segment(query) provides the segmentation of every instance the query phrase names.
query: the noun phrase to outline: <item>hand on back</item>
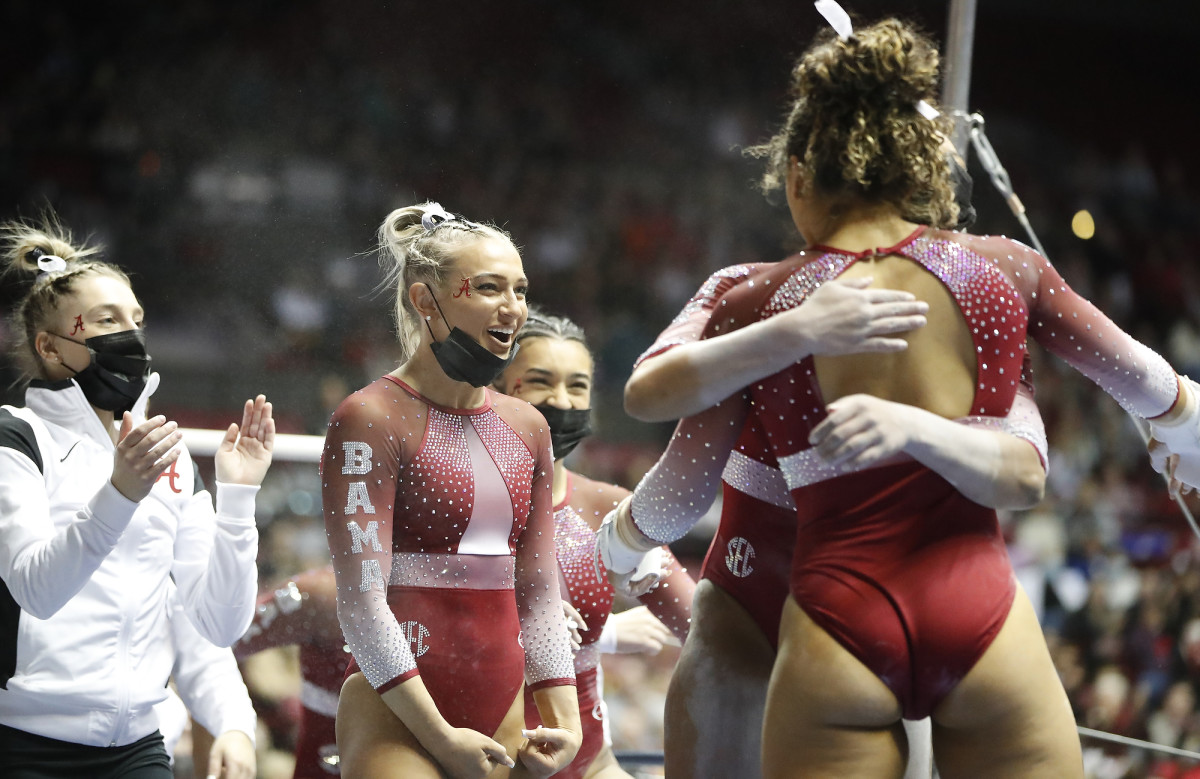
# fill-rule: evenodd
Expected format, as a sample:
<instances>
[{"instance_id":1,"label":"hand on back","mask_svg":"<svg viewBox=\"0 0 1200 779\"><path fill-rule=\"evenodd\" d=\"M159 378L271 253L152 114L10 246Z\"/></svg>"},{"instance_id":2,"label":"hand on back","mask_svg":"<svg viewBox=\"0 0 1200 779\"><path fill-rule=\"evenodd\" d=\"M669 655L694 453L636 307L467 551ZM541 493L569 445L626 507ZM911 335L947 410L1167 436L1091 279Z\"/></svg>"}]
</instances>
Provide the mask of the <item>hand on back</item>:
<instances>
[{"instance_id":1,"label":"hand on back","mask_svg":"<svg viewBox=\"0 0 1200 779\"><path fill-rule=\"evenodd\" d=\"M867 288L872 279L866 277L826 282L808 297L803 304L771 318L786 337L779 339L781 346L794 349L798 343L803 347L802 355L837 355L859 353L881 353L901 351L907 347L907 341L897 335L925 326L928 303L916 300L911 293L895 290Z\"/></svg>"}]
</instances>

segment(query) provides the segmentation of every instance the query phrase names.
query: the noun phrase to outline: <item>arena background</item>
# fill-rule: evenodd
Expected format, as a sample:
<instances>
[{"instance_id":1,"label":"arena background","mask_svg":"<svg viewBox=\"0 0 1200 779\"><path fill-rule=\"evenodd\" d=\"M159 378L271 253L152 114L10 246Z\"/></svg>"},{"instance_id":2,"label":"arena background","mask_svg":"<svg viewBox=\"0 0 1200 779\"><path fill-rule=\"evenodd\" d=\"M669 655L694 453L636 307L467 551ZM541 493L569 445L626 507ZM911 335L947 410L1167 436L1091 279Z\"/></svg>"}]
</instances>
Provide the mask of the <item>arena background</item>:
<instances>
[{"instance_id":1,"label":"arena background","mask_svg":"<svg viewBox=\"0 0 1200 779\"><path fill-rule=\"evenodd\" d=\"M340 397L394 366L388 296L372 292L379 275L371 252L375 227L391 208L428 199L508 229L522 248L535 301L586 325L597 359L597 435L573 455L573 465L592 476L633 486L660 450L671 427L633 423L622 413L619 393L632 363L709 272L730 263L779 259L797 246L784 209L753 190L759 167L739 150L769 135L780 115L789 64L822 23L809 2L333 2L329 0L68 4L6 0L0 11L0 218L33 217L48 205L131 273L146 310L150 350L164 379L155 407L188 426L224 426L243 397L263 390L275 403L282 431L319 434ZM1200 375L1200 233L1197 196L1195 21L1185 2L979 0L969 108L980 112L1049 255L1070 283L1182 371ZM1147 465L1137 433L1114 402L1036 348L1038 397L1052 446L1050 485L1043 505L1005 518L1015 566L1044 610L1044 623L1081 725L1200 748L1195 685L1200 679L1200 588L1195 539ZM281 463L263 492L263 582L320 562L325 553L313 467ZM618 748L659 749L662 692L671 657L653 663L617 662L606 666ZM285 759L292 707L286 674L267 668L256 691L265 719L263 776ZM1087 744L1091 776L1183 776L1196 768ZM897 13L944 37L946 2L845 2L866 20ZM1024 237L972 157L979 231ZM13 362L0 362L0 400L20 402ZM679 553L695 562L707 541L701 533L680 543ZM1081 209L1093 216L1094 235L1085 241L1071 227ZM6 315L17 289L0 286L0 305Z\"/></svg>"}]
</instances>

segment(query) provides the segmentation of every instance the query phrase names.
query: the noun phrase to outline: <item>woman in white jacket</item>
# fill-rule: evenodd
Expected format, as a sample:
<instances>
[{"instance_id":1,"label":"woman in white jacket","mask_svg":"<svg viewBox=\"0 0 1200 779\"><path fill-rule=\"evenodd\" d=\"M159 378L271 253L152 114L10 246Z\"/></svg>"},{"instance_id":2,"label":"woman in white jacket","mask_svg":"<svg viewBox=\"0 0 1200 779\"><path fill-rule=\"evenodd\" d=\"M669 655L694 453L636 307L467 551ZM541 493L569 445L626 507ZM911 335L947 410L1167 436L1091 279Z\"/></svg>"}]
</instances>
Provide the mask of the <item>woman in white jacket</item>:
<instances>
[{"instance_id":1,"label":"woman in white jacket","mask_svg":"<svg viewBox=\"0 0 1200 779\"><path fill-rule=\"evenodd\" d=\"M54 219L40 227L14 222L0 228L7 269L33 279L14 309L17 354L32 377L22 408L0 407L0 762L8 779L43 777L170 777L170 771L153 706L163 698L173 662L168 585L173 579L184 613L201 635L219 646L229 646L244 632L252 617L257 587L254 499L271 459L275 431L269 403L261 396L245 404L241 425L231 424L216 456L216 511L174 424L161 416L145 419L146 400L159 383L144 346L143 311L122 270L92 257L96 249L77 246Z\"/></svg>"}]
</instances>

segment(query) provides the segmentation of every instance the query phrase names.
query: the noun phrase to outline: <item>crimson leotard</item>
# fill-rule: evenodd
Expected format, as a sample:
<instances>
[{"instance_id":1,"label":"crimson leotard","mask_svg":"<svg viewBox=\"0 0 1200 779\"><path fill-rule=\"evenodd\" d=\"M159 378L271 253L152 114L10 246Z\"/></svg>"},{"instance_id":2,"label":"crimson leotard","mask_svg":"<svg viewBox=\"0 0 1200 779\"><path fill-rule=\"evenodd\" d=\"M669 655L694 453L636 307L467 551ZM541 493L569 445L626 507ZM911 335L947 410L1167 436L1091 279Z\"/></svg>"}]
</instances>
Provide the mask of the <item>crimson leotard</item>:
<instances>
[{"instance_id":1,"label":"crimson leotard","mask_svg":"<svg viewBox=\"0 0 1200 779\"><path fill-rule=\"evenodd\" d=\"M746 396L739 395L696 417L681 422L666 453L636 491L633 510L635 521L649 537L667 541L681 537L711 502L704 489L720 474L723 498L720 522L702 567L702 575L732 596L749 613L773 648L777 645L780 614L785 600L795 535L796 507L758 418L745 413ZM734 265L713 273L636 364L680 346L727 331L728 296L735 287L760 288L780 264ZM955 420L963 425L995 429L1030 441L1045 464L1047 458L1044 428L1036 407L1026 359L1016 402L1005 417L970 416ZM733 435L740 424L740 434L726 446L717 442L722 436Z\"/></svg>"},{"instance_id":2,"label":"crimson leotard","mask_svg":"<svg viewBox=\"0 0 1200 779\"><path fill-rule=\"evenodd\" d=\"M615 594L603 569L597 574L594 551L596 531L602 520L629 492L624 488L596 481L568 471L567 492L555 509L555 546L560 573L571 603L579 612L587 627L580 635L582 645L574 658L580 714L583 728L583 743L575 759L556 775L572 779L582 778L605 744L604 715L598 672L600 650L597 643L611 613ZM682 641L686 639L690 621L690 610L695 583L668 550L669 573L654 590L638 599ZM531 693L526 692L526 726L536 728L540 721Z\"/></svg>"},{"instance_id":3,"label":"crimson leotard","mask_svg":"<svg viewBox=\"0 0 1200 779\"><path fill-rule=\"evenodd\" d=\"M877 674L898 696L907 719L926 717L977 661L1007 618L1016 587L994 511L971 502L933 471L909 459L852 473L827 467L808 443L808 433L826 416L812 357L749 388L750 411L759 421L797 505L798 529L791 572L791 594L806 613ZM1176 374L1160 357L1119 330L1105 316L1071 290L1043 257L1011 240L921 229L897 246L854 255L817 247L775 267L753 288L742 284L725 297L720 329L740 326L798 306L818 287L866 256L898 255L921 265L945 285L963 316L975 346L977 383L970 413L993 418L1010 412L1018 389L1027 333L1098 383L1132 413L1152 417L1172 407L1177 393Z\"/></svg>"},{"instance_id":4,"label":"crimson leotard","mask_svg":"<svg viewBox=\"0 0 1200 779\"><path fill-rule=\"evenodd\" d=\"M254 619L246 634L232 647L239 660L269 648L296 645L299 649L302 710L296 739L294 779L317 779L340 774L335 734L335 721L340 690L350 658L336 615L334 574L331 567L303 572L259 597Z\"/></svg>"},{"instance_id":5,"label":"crimson leotard","mask_svg":"<svg viewBox=\"0 0 1200 779\"><path fill-rule=\"evenodd\" d=\"M570 646L560 601L551 510L552 464L548 426L530 404L486 390L486 402L475 410L438 407L393 376L385 376L345 399L332 417L322 458L324 516L338 587L338 619L355 659L348 672L359 669L380 693L418 674L449 724L493 735L525 681L533 689L575 683Z\"/></svg>"}]
</instances>

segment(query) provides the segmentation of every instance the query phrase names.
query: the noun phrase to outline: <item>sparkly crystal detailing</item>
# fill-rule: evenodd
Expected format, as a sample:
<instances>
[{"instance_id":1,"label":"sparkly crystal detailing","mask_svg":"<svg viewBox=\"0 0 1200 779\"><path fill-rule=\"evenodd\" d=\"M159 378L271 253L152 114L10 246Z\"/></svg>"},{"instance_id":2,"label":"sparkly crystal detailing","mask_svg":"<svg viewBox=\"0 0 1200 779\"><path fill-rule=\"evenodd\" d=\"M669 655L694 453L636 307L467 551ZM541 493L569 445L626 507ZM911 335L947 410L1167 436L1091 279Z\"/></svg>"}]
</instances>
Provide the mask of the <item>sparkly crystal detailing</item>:
<instances>
[{"instance_id":1,"label":"sparkly crystal detailing","mask_svg":"<svg viewBox=\"0 0 1200 779\"><path fill-rule=\"evenodd\" d=\"M577 679L583 674L599 666L601 653L594 643L583 645L580 649L576 651L574 659L574 668Z\"/></svg>"},{"instance_id":2,"label":"sparkly crystal detailing","mask_svg":"<svg viewBox=\"0 0 1200 779\"><path fill-rule=\"evenodd\" d=\"M1037 451L1044 467L1049 468L1048 443L1043 420L1032 399L1024 393L1018 393L1009 414L1004 418L977 416L961 418L954 421L970 427L980 427L1006 433L1029 441Z\"/></svg>"},{"instance_id":3,"label":"sparkly crystal detailing","mask_svg":"<svg viewBox=\"0 0 1200 779\"><path fill-rule=\"evenodd\" d=\"M658 543L668 544L683 537L713 505L719 488L721 475L742 427L746 412L743 396L739 395L724 401L698 415L680 421L666 451L659 460L643 477L633 495L631 513L635 524L646 537Z\"/></svg>"},{"instance_id":4,"label":"sparkly crystal detailing","mask_svg":"<svg viewBox=\"0 0 1200 779\"><path fill-rule=\"evenodd\" d=\"M569 639L563 621L554 553L550 490L552 470L548 429L528 404L488 393L488 403L474 410L445 409L431 404L394 378L386 376L347 398L331 418L321 470L327 534L338 584L338 616L346 641L368 681L378 689L418 673L418 661L405 626L395 613L411 589L512 590L518 616L495 624L495 633L470 636L484 645L523 633L526 679L548 685L571 683L574 677ZM408 625L409 631L454 629L423 616L421 626Z\"/></svg>"},{"instance_id":5,"label":"sparkly crystal detailing","mask_svg":"<svg viewBox=\"0 0 1200 779\"><path fill-rule=\"evenodd\" d=\"M397 553L392 555L392 564L389 586L398 586L447 589L471 589L484 590L513 589L515 579L515 565L513 556L497 556L411 553Z\"/></svg>"},{"instance_id":6,"label":"sparkly crystal detailing","mask_svg":"<svg viewBox=\"0 0 1200 779\"><path fill-rule=\"evenodd\" d=\"M795 504L790 495L787 481L780 470L733 450L722 474L722 480L735 489L757 499L784 509L795 510Z\"/></svg>"},{"instance_id":7,"label":"sparkly crystal detailing","mask_svg":"<svg viewBox=\"0 0 1200 779\"><path fill-rule=\"evenodd\" d=\"M588 627L580 635L583 648L575 653L576 678L595 667L594 648L611 617L615 594L601 563L599 572L595 560L596 530L607 513L629 494L624 488L595 481L568 471L566 496L555 512L555 543L560 573L571 602ZM653 590L637 599L681 641L685 641L690 625L690 608L695 584L668 549L664 549L668 574Z\"/></svg>"},{"instance_id":8,"label":"sparkly crystal detailing","mask_svg":"<svg viewBox=\"0 0 1200 779\"><path fill-rule=\"evenodd\" d=\"M829 466L815 448L808 448L790 455L779 458L780 470L789 488L793 490L840 476L856 472L857 469Z\"/></svg>"}]
</instances>

